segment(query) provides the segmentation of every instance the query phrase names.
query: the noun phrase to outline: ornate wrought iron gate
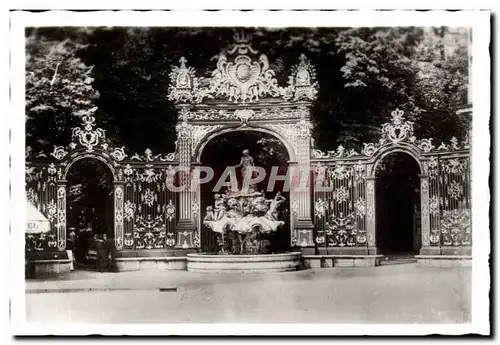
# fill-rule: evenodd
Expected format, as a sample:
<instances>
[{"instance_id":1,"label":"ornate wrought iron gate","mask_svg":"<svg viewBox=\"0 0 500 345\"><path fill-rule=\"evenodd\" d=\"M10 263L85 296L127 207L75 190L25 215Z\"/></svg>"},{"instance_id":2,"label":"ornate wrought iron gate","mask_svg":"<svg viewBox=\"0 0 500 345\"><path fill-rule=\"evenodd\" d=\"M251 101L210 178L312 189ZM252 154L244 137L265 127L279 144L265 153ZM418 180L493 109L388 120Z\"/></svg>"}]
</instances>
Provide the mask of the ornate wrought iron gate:
<instances>
[{"instance_id":1,"label":"ornate wrought iron gate","mask_svg":"<svg viewBox=\"0 0 500 345\"><path fill-rule=\"evenodd\" d=\"M430 139L418 140L413 134L413 122L403 120L403 111L395 110L392 114L392 122L382 125L382 137L378 143L365 144L361 154L353 150L347 152L341 145L337 150L324 153L318 150L312 150L315 185L313 196L314 206L315 241L320 252L373 254L377 252L375 237L376 215L375 200L375 173L377 165L384 157L395 152L403 152L413 157L420 166L421 222L422 243L421 254L445 254L470 253L471 240L469 143L468 139L461 143L453 137L449 143L435 147Z\"/></svg>"},{"instance_id":2,"label":"ornate wrought iron gate","mask_svg":"<svg viewBox=\"0 0 500 345\"><path fill-rule=\"evenodd\" d=\"M113 148L106 138L104 130L95 127L95 117L85 115L82 119L83 128L73 128L73 142L66 147L55 147L53 152L49 155L42 153L35 155L27 150L26 185L27 200L35 205L51 222L51 232L47 235L28 235L26 239L26 251L57 250L64 250L66 246L67 229L66 218L67 174L72 165L79 160L94 159L104 163L113 174L114 204L114 237L115 245L118 250L139 250L185 248L193 247L181 240L182 236L176 232L178 213L178 193L167 188L168 174L179 164L174 153L163 155L153 155L149 149L142 155L135 154L128 157L123 148Z\"/></svg>"},{"instance_id":3,"label":"ornate wrought iron gate","mask_svg":"<svg viewBox=\"0 0 500 345\"><path fill-rule=\"evenodd\" d=\"M103 129L97 128L93 115L82 116L82 127L73 128L73 141L66 147L55 147L51 154L27 152L26 189L27 199L51 220L52 230L48 235L27 237L26 251L64 250L66 246L66 176L72 164L82 159L95 159L105 164L113 174L114 202L114 241L118 250L169 250L176 248L195 250L199 248L202 213L200 209L200 189L173 190L167 187L175 172L182 184L187 184L194 164L199 164L204 147L212 138L230 131L254 131L267 133L279 139L287 149L290 160L287 166L308 171L313 167L313 187L308 180L301 192L290 190L290 245L306 252L349 253L372 254L377 253L376 242L375 174L377 163L393 152L402 152L414 157L420 168L422 254L470 252L471 240L469 141L460 143L455 139L436 148L430 139L417 139L413 134L413 122L403 120L403 111L392 111L392 121L383 125L380 142L365 144L361 153L338 146L337 150L324 153L311 147L311 108L318 91L314 68L303 54L298 64L292 68L288 86L280 87L265 55L258 55L246 38L235 36L235 45L220 57L211 78L196 77L194 69L187 66L183 57L179 66L172 69L168 98L179 110L175 153L154 155L147 149L143 155L127 155L124 148L111 147Z\"/></svg>"}]
</instances>

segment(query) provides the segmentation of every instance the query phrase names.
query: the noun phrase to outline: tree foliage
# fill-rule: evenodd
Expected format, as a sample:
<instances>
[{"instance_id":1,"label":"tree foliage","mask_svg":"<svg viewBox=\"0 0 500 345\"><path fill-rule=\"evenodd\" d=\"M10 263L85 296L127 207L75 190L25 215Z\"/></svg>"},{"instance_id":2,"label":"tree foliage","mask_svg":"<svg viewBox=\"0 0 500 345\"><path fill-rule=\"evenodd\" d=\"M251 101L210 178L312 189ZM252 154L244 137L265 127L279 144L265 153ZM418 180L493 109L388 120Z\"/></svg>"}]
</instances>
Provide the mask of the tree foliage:
<instances>
[{"instance_id":1,"label":"tree foliage","mask_svg":"<svg viewBox=\"0 0 500 345\"><path fill-rule=\"evenodd\" d=\"M27 34L27 141L36 150L50 150L52 144L63 145L69 142L70 130L77 122L77 118L97 105L96 119L113 143L126 146L130 152L143 152L147 147L157 152L173 152L177 112L166 96L169 82L168 75L172 65L178 65L179 57L186 56L189 66L195 67L199 75L208 75L215 66L215 57L232 44L233 28L105 28L83 29L54 28L31 30ZM359 149L363 142L377 140L381 124L390 120L390 111L397 107L404 109L407 118L415 122L416 135L436 138L437 142L448 139L452 136L463 137L468 120L456 115L467 86L467 37L463 30L448 28L385 27L381 28L257 28L245 31L253 36L253 46L266 54L281 83L286 83L288 71L302 53L306 54L316 67L320 91L312 113L316 146L324 150L332 150L341 143L344 147Z\"/></svg>"},{"instance_id":2,"label":"tree foliage","mask_svg":"<svg viewBox=\"0 0 500 345\"><path fill-rule=\"evenodd\" d=\"M26 39L26 101L27 145L36 149L50 151L53 145L65 145L69 143L71 128L78 124L78 118L89 114L95 110L96 105L95 101L100 94L93 87L93 67L88 66L77 56L77 52L85 47L77 37L69 35L56 40L48 31L48 36L36 30L30 30Z\"/></svg>"}]
</instances>

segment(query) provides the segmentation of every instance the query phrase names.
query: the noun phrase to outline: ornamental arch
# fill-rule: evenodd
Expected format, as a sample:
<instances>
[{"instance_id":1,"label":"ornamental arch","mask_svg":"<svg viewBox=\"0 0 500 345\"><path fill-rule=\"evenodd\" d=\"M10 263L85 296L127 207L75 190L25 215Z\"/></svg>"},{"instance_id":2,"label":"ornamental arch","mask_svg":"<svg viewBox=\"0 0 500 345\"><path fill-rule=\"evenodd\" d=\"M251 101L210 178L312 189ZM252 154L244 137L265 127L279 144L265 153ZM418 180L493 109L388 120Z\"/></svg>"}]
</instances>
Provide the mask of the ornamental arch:
<instances>
[{"instance_id":1,"label":"ornamental arch","mask_svg":"<svg viewBox=\"0 0 500 345\"><path fill-rule=\"evenodd\" d=\"M51 154L41 153L35 154L27 147L26 156L26 192L27 200L35 205L51 221L51 231L46 235L27 235L26 240L26 250L31 253L46 250L65 250L67 234L67 211L68 187L67 174L75 163L90 159L97 160L109 168L113 181L113 234L115 246L119 251L156 249L173 251L176 246L182 247L182 243L176 243L178 237L175 230L177 195L166 188L166 176L177 164L176 153L162 154L154 154L148 149L142 154L127 154L124 147L113 147L105 135L105 131L97 126L93 114L97 109L92 109L89 114L80 117L82 126L73 129L72 142L65 146L56 146Z\"/></svg>"},{"instance_id":2,"label":"ornamental arch","mask_svg":"<svg viewBox=\"0 0 500 345\"><path fill-rule=\"evenodd\" d=\"M420 217L421 209L420 204L421 200L420 187L421 169L418 162L413 156L402 150L395 150L380 157L375 166L375 222L376 246L379 253L385 255L402 255L406 256L418 254L421 247L421 224Z\"/></svg>"},{"instance_id":3,"label":"ornamental arch","mask_svg":"<svg viewBox=\"0 0 500 345\"><path fill-rule=\"evenodd\" d=\"M269 236L272 251L285 251L290 249L290 229L291 220L290 203L290 194L287 181L280 180L274 181L270 187L271 170L276 169L275 173L282 178L286 176L290 163L289 151L280 139L268 131L257 130L248 126L244 129L220 131L211 135L209 140L205 140L200 153L200 158L193 164L205 167L210 167L213 171L213 178L199 186L198 196L200 201L201 219L205 219L207 207L214 204L214 195L224 193L226 186L216 190L216 186L228 181L228 175L224 175L228 168L232 168L239 163L244 149L248 149L254 160L255 166L264 169L265 175L260 175L263 179L256 184L257 190L264 191L268 198L279 192L286 199L279 210L279 219L285 223ZM198 225L200 229L200 249L204 252L218 252L220 248L220 239L217 233L201 221ZM241 182L240 169L231 170L235 175L239 186Z\"/></svg>"},{"instance_id":4,"label":"ornamental arch","mask_svg":"<svg viewBox=\"0 0 500 345\"><path fill-rule=\"evenodd\" d=\"M127 255L140 256L143 251L148 251L147 256L184 255L188 252L200 250L200 225L202 217L199 190L174 191L168 188L168 182L176 172L180 183L189 183L189 173L199 163L205 145L216 136L232 131L260 131L275 136L284 144L289 154L289 165L311 171L312 179L300 193L292 190L290 194L290 246L309 254L376 254L375 170L379 161L393 152L403 152L412 156L421 168L420 182L422 245L421 254L470 254L471 245L470 192L470 154L469 139L461 142L454 138L435 147L431 139L417 139L413 133L413 122L404 120L404 113L398 109L391 113L391 120L382 126L379 142L365 144L360 152L340 146L333 151L323 152L314 148L311 139L312 130L311 109L317 97L318 89L314 66L303 54L289 72L287 85L280 85L266 56L253 48L247 37L236 35L234 44L219 55L216 65L209 77L197 76L197 71L183 58L169 71L170 84L166 97L177 108L176 149L173 153L153 153L148 149L142 154L129 152L123 147L114 147L106 137L105 131L96 125L93 108L80 118L81 126L73 129L71 142L65 147L55 146L52 153L26 151L26 198L39 208L51 222L51 232L43 236L27 235L26 251L64 250L66 246L66 227L67 173L73 163L83 159L97 159L107 165L113 173L114 239L116 248Z\"/></svg>"},{"instance_id":5,"label":"ornamental arch","mask_svg":"<svg viewBox=\"0 0 500 345\"><path fill-rule=\"evenodd\" d=\"M315 188L313 194L314 204L315 242L320 253L333 253L377 254L376 239L376 168L380 161L392 153L401 152L413 157L420 170L421 246L420 255L463 254L470 255L471 241L470 197L470 163L469 138L460 143L456 138L452 138L448 144L442 143L437 147L433 145L432 139L417 139L413 134L413 122L404 120L404 112L397 109L391 113L392 120L382 126L380 142L365 144L361 152L347 150L340 146L334 151L324 152L312 149L312 164L314 168ZM330 188L322 188L326 185Z\"/></svg>"},{"instance_id":6,"label":"ornamental arch","mask_svg":"<svg viewBox=\"0 0 500 345\"><path fill-rule=\"evenodd\" d=\"M67 180L68 173L74 164L82 160L86 160L88 159L92 160L96 160L102 163L108 167L113 177L113 181L115 182L118 180L114 165L112 164L114 163L110 156L106 154L103 154L99 149L94 152L86 152L86 150L79 149L81 150L76 150L69 155L65 164L62 176L62 180Z\"/></svg>"},{"instance_id":7,"label":"ornamental arch","mask_svg":"<svg viewBox=\"0 0 500 345\"><path fill-rule=\"evenodd\" d=\"M251 47L248 37L236 35L234 45L218 56L216 67L209 78L197 77L194 69L188 66L185 58L180 59L180 66L173 68L170 74L171 82L168 97L178 108L177 147L179 158L179 167L190 172L193 164L198 164L204 147L209 140L223 132L254 130L268 133L278 138L287 148L290 158L290 165L309 170L310 164L311 136L312 125L310 117L310 111L318 91L314 67L305 56L301 55L298 62L290 71L288 86L280 86L266 56ZM311 213L310 184L300 193L290 192L291 210L290 245L314 252L313 227ZM181 214L178 225L181 232L189 236L200 231L200 196L199 191L180 191ZM181 179L188 179L187 173Z\"/></svg>"},{"instance_id":8,"label":"ornamental arch","mask_svg":"<svg viewBox=\"0 0 500 345\"><path fill-rule=\"evenodd\" d=\"M105 235L110 239L114 238L114 183L115 181L112 168L100 159L89 156L85 156L80 159L73 160L67 167L67 173L65 177L67 193L66 194L66 219L68 234L72 228L78 231L90 224L94 234ZM82 257L74 258L81 261Z\"/></svg>"},{"instance_id":9,"label":"ornamental arch","mask_svg":"<svg viewBox=\"0 0 500 345\"><path fill-rule=\"evenodd\" d=\"M228 127L221 129L211 133L208 133L205 137L201 139L197 147L195 147L194 154L194 163L201 163L201 158L204 149L209 142L217 137L227 133L238 131L249 131L265 133L270 135L279 140L282 145L286 148L290 162L296 162L296 155L293 147L291 143L280 134L275 131L274 130L256 126L248 126L240 127L242 126L232 127Z\"/></svg>"},{"instance_id":10,"label":"ornamental arch","mask_svg":"<svg viewBox=\"0 0 500 345\"><path fill-rule=\"evenodd\" d=\"M400 143L397 145L389 144L385 146L380 148L373 156L370 160L369 167L370 168L367 175L369 177L375 177L376 170L378 165L388 156L395 153L404 153L410 156L414 159L418 166L421 174L423 170L422 161L426 160L422 155L421 150L417 147L413 145L405 143Z\"/></svg>"}]
</instances>

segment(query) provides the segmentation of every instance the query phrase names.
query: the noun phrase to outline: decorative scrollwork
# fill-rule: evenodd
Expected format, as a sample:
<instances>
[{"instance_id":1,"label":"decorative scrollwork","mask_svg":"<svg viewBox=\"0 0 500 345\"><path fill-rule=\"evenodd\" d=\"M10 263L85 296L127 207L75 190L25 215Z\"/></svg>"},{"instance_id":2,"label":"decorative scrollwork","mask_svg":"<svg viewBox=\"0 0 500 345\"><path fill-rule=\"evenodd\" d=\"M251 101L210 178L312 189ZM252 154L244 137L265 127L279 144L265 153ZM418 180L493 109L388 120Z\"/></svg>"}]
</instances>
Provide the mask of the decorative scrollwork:
<instances>
[{"instance_id":1,"label":"decorative scrollwork","mask_svg":"<svg viewBox=\"0 0 500 345\"><path fill-rule=\"evenodd\" d=\"M163 175L161 171L157 172L156 172L154 168L146 168L148 169L144 169L142 173L138 172L136 172L136 181L139 182L151 183L160 181L161 180Z\"/></svg>"},{"instance_id":2,"label":"decorative scrollwork","mask_svg":"<svg viewBox=\"0 0 500 345\"><path fill-rule=\"evenodd\" d=\"M33 205L37 206L39 202L39 197L38 195L33 188L29 188L26 193L26 197L28 201L29 202Z\"/></svg>"},{"instance_id":3,"label":"decorative scrollwork","mask_svg":"<svg viewBox=\"0 0 500 345\"><path fill-rule=\"evenodd\" d=\"M85 128L81 129L80 127L73 128L72 137L78 140L78 143L87 148L87 152L92 152L96 146L98 146L106 138L104 129L98 128L94 128L95 124L95 117L90 115L82 116L82 122ZM93 112L98 109L94 108Z\"/></svg>"},{"instance_id":4,"label":"decorative scrollwork","mask_svg":"<svg viewBox=\"0 0 500 345\"><path fill-rule=\"evenodd\" d=\"M193 245L195 248L199 248L200 246L200 239L199 232L197 231L195 231L193 235Z\"/></svg>"},{"instance_id":5,"label":"decorative scrollwork","mask_svg":"<svg viewBox=\"0 0 500 345\"><path fill-rule=\"evenodd\" d=\"M326 212L326 206L329 204L322 199L323 198L318 198L315 202L314 206L316 218L317 217L322 219Z\"/></svg>"},{"instance_id":6,"label":"decorative scrollwork","mask_svg":"<svg viewBox=\"0 0 500 345\"><path fill-rule=\"evenodd\" d=\"M198 216L200 211L199 201L197 199L193 199L191 207L191 212L194 217Z\"/></svg>"},{"instance_id":7,"label":"decorative scrollwork","mask_svg":"<svg viewBox=\"0 0 500 345\"><path fill-rule=\"evenodd\" d=\"M356 214L361 217L363 217L366 213L366 200L363 198L358 198L355 203Z\"/></svg>"},{"instance_id":8,"label":"decorative scrollwork","mask_svg":"<svg viewBox=\"0 0 500 345\"><path fill-rule=\"evenodd\" d=\"M64 147L59 146L55 146L54 149L53 153L51 155L58 160L61 160L65 158L68 153L68 152L64 150Z\"/></svg>"},{"instance_id":9,"label":"decorative scrollwork","mask_svg":"<svg viewBox=\"0 0 500 345\"><path fill-rule=\"evenodd\" d=\"M461 198L463 194L463 189L462 185L455 181L452 181L449 185L447 191L449 197L453 199L457 200Z\"/></svg>"},{"instance_id":10,"label":"decorative scrollwork","mask_svg":"<svg viewBox=\"0 0 500 345\"><path fill-rule=\"evenodd\" d=\"M362 154L366 156L370 157L376 152L377 148L377 146L373 143L364 143L364 147L362 151Z\"/></svg>"},{"instance_id":11,"label":"decorative scrollwork","mask_svg":"<svg viewBox=\"0 0 500 345\"><path fill-rule=\"evenodd\" d=\"M316 75L314 67L303 53L300 57L300 62L292 68L292 75L289 77L288 88L282 91L283 98L286 100L293 98L294 101L303 99L312 101L316 99L318 91L318 83L315 81Z\"/></svg>"},{"instance_id":12,"label":"decorative scrollwork","mask_svg":"<svg viewBox=\"0 0 500 345\"><path fill-rule=\"evenodd\" d=\"M440 238L440 231L435 229L431 229L430 232L430 241L431 245L435 245L439 244Z\"/></svg>"},{"instance_id":13,"label":"decorative scrollwork","mask_svg":"<svg viewBox=\"0 0 500 345\"><path fill-rule=\"evenodd\" d=\"M51 163L48 168L47 171L49 175L55 175L57 173L57 169L54 163Z\"/></svg>"},{"instance_id":14,"label":"decorative scrollwork","mask_svg":"<svg viewBox=\"0 0 500 345\"><path fill-rule=\"evenodd\" d=\"M135 249L160 249L164 247L165 240L166 236L166 229L165 229L163 217L159 215L153 218L149 214L145 220L142 216L137 216L136 218L134 235L135 245Z\"/></svg>"},{"instance_id":15,"label":"decorative scrollwork","mask_svg":"<svg viewBox=\"0 0 500 345\"><path fill-rule=\"evenodd\" d=\"M234 114L240 121L242 126L246 126L249 119L253 117L255 114L255 112L253 110L249 109L237 109L239 110L235 110Z\"/></svg>"},{"instance_id":16,"label":"decorative scrollwork","mask_svg":"<svg viewBox=\"0 0 500 345\"><path fill-rule=\"evenodd\" d=\"M342 165L336 165L335 167L331 168L329 168L327 173L329 178L338 180L351 178L353 175L354 170L353 170L352 166Z\"/></svg>"},{"instance_id":17,"label":"decorative scrollwork","mask_svg":"<svg viewBox=\"0 0 500 345\"><path fill-rule=\"evenodd\" d=\"M193 98L192 89L194 85L192 84L197 82L195 77L195 73L192 67L187 68L186 65L187 60L182 56L179 61L180 63L180 67L174 66L172 70L169 75L171 83L168 94L168 98L170 101L181 102L190 102Z\"/></svg>"},{"instance_id":18,"label":"decorative scrollwork","mask_svg":"<svg viewBox=\"0 0 500 345\"><path fill-rule=\"evenodd\" d=\"M341 203L347 201L349 198L349 192L345 186L342 186L338 188L333 192L333 196L337 203Z\"/></svg>"},{"instance_id":19,"label":"decorative scrollwork","mask_svg":"<svg viewBox=\"0 0 500 345\"><path fill-rule=\"evenodd\" d=\"M447 159L442 161L441 165L444 172L450 174L462 174L466 171L467 167L466 163L457 158L453 158L455 159Z\"/></svg>"},{"instance_id":20,"label":"decorative scrollwork","mask_svg":"<svg viewBox=\"0 0 500 345\"><path fill-rule=\"evenodd\" d=\"M175 217L176 213L176 209L174 203L173 205L171 198L166 206L165 210L166 218L168 221L172 221Z\"/></svg>"},{"instance_id":21,"label":"decorative scrollwork","mask_svg":"<svg viewBox=\"0 0 500 345\"><path fill-rule=\"evenodd\" d=\"M385 123L382 127L382 132L385 138L389 140L394 143L398 143L406 139L410 139L408 140L413 141L416 139L413 135L413 122L409 121L403 122L403 117L404 113L401 109L397 109L391 112L392 120L390 123Z\"/></svg>"},{"instance_id":22,"label":"decorative scrollwork","mask_svg":"<svg viewBox=\"0 0 500 345\"><path fill-rule=\"evenodd\" d=\"M364 164L360 163L359 163L354 166L355 176L355 178L358 182L364 178L365 177L366 169Z\"/></svg>"},{"instance_id":23,"label":"decorative scrollwork","mask_svg":"<svg viewBox=\"0 0 500 345\"><path fill-rule=\"evenodd\" d=\"M429 185L427 180L426 179L422 179L421 182L421 192L423 193L427 193L429 190Z\"/></svg>"},{"instance_id":24,"label":"decorative scrollwork","mask_svg":"<svg viewBox=\"0 0 500 345\"><path fill-rule=\"evenodd\" d=\"M175 246L175 233L171 232L169 232L168 231L166 240L165 242L167 247L171 247Z\"/></svg>"},{"instance_id":25,"label":"decorative scrollwork","mask_svg":"<svg viewBox=\"0 0 500 345\"><path fill-rule=\"evenodd\" d=\"M329 158L329 153L325 153L318 149L313 149L312 151L312 155L314 158L321 159Z\"/></svg>"},{"instance_id":26,"label":"decorative scrollwork","mask_svg":"<svg viewBox=\"0 0 500 345\"><path fill-rule=\"evenodd\" d=\"M47 217L50 222L52 222L56 220L57 214L57 205L53 198L47 205L46 210L47 208Z\"/></svg>"},{"instance_id":27,"label":"decorative scrollwork","mask_svg":"<svg viewBox=\"0 0 500 345\"><path fill-rule=\"evenodd\" d=\"M157 202L158 198L157 194L153 191L148 188L141 194L141 201L148 206L151 207Z\"/></svg>"},{"instance_id":28,"label":"decorative scrollwork","mask_svg":"<svg viewBox=\"0 0 500 345\"><path fill-rule=\"evenodd\" d=\"M124 205L124 218L128 221L133 221L135 212L136 210L136 205L129 200L127 200Z\"/></svg>"},{"instance_id":29,"label":"decorative scrollwork","mask_svg":"<svg viewBox=\"0 0 500 345\"><path fill-rule=\"evenodd\" d=\"M441 225L441 233L443 237L442 240L443 245L447 246L454 245L452 246L471 245L471 233L470 210L466 209L460 210L457 209L453 210L444 210Z\"/></svg>"},{"instance_id":30,"label":"decorative scrollwork","mask_svg":"<svg viewBox=\"0 0 500 345\"><path fill-rule=\"evenodd\" d=\"M434 216L439 214L440 207L439 203L439 199L438 197L434 195L429 200L429 204L430 214Z\"/></svg>"},{"instance_id":31,"label":"decorative scrollwork","mask_svg":"<svg viewBox=\"0 0 500 345\"><path fill-rule=\"evenodd\" d=\"M432 143L432 139L423 139L419 142L418 146L423 152L427 153L431 151L435 148L433 144Z\"/></svg>"},{"instance_id":32,"label":"decorative scrollwork","mask_svg":"<svg viewBox=\"0 0 500 345\"><path fill-rule=\"evenodd\" d=\"M299 201L296 199L295 199L291 202L291 206L292 214L295 218L296 217L298 216L299 206Z\"/></svg>"},{"instance_id":33,"label":"decorative scrollwork","mask_svg":"<svg viewBox=\"0 0 500 345\"><path fill-rule=\"evenodd\" d=\"M331 216L329 221L326 225L327 246L336 246L340 247L349 246L355 246L357 241L356 235L357 235L356 227L356 223L354 214L350 214L346 216L341 215L339 216Z\"/></svg>"},{"instance_id":34,"label":"decorative scrollwork","mask_svg":"<svg viewBox=\"0 0 500 345\"><path fill-rule=\"evenodd\" d=\"M235 35L235 45L225 53L219 55L216 67L210 78L196 78L193 68L187 68L185 58L181 58L179 67L173 67L170 76L170 85L168 93L168 99L178 103L187 102L199 103L206 99L224 99L234 102L248 103L257 101L263 97L274 97L286 100L314 100L317 96L317 82L314 68L305 56L301 54L299 63L293 68L287 87L280 87L275 76L275 72L270 67L266 55L260 54L250 46L248 37Z\"/></svg>"},{"instance_id":35,"label":"decorative scrollwork","mask_svg":"<svg viewBox=\"0 0 500 345\"><path fill-rule=\"evenodd\" d=\"M454 136L450 139L450 146L452 150L459 150L460 148L458 143L458 139Z\"/></svg>"},{"instance_id":36,"label":"decorative scrollwork","mask_svg":"<svg viewBox=\"0 0 500 345\"><path fill-rule=\"evenodd\" d=\"M115 148L111 151L110 155L117 161L121 161L126 158L126 155L124 151L124 147L119 147L121 148Z\"/></svg>"},{"instance_id":37,"label":"decorative scrollwork","mask_svg":"<svg viewBox=\"0 0 500 345\"><path fill-rule=\"evenodd\" d=\"M291 241L291 245L292 247L296 247L298 243L298 241L297 230L295 229L292 230Z\"/></svg>"}]
</instances>

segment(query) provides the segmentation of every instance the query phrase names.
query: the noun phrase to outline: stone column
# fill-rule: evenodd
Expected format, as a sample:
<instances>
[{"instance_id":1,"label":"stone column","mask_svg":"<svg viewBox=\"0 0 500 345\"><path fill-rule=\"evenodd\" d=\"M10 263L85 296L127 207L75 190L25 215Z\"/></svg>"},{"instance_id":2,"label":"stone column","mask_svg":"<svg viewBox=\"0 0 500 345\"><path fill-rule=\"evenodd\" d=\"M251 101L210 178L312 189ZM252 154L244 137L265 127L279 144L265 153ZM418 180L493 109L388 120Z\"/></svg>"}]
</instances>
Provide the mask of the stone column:
<instances>
[{"instance_id":1,"label":"stone column","mask_svg":"<svg viewBox=\"0 0 500 345\"><path fill-rule=\"evenodd\" d=\"M191 180L191 125L184 120L177 127L178 138L177 143L177 147L179 154L179 169L178 173L179 181L179 187L183 187L179 193L179 220L177 226L177 235L176 248L180 248L185 249L194 248L194 239L196 227L193 220L192 213L192 193L190 184Z\"/></svg>"},{"instance_id":2,"label":"stone column","mask_svg":"<svg viewBox=\"0 0 500 345\"><path fill-rule=\"evenodd\" d=\"M299 183L293 183L291 187L293 190L293 197L296 202L297 212L297 216L294 225L294 231L292 235L292 241L295 246L301 247L303 252L313 254L315 253L314 234L314 227L311 215L311 169L310 162L311 140L311 123L303 117L297 125L296 150L297 148L296 156L297 160L296 175L300 179Z\"/></svg>"},{"instance_id":3,"label":"stone column","mask_svg":"<svg viewBox=\"0 0 500 345\"><path fill-rule=\"evenodd\" d=\"M124 225L124 192L123 183L114 182L114 238L115 246L117 250L123 250Z\"/></svg>"},{"instance_id":4,"label":"stone column","mask_svg":"<svg viewBox=\"0 0 500 345\"><path fill-rule=\"evenodd\" d=\"M377 251L376 246L376 227L375 188L375 177L367 177L366 180L366 227L368 250L368 254L376 254Z\"/></svg>"},{"instance_id":5,"label":"stone column","mask_svg":"<svg viewBox=\"0 0 500 345\"><path fill-rule=\"evenodd\" d=\"M57 189L57 221L56 226L57 228L58 250L62 251L66 249L66 185L67 181L59 181Z\"/></svg>"}]
</instances>

